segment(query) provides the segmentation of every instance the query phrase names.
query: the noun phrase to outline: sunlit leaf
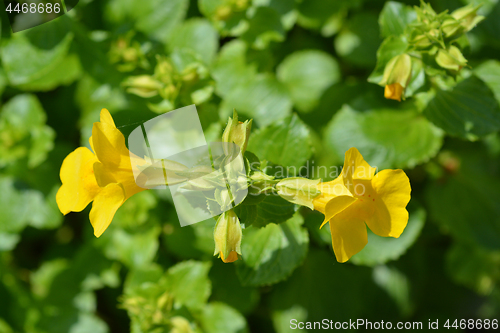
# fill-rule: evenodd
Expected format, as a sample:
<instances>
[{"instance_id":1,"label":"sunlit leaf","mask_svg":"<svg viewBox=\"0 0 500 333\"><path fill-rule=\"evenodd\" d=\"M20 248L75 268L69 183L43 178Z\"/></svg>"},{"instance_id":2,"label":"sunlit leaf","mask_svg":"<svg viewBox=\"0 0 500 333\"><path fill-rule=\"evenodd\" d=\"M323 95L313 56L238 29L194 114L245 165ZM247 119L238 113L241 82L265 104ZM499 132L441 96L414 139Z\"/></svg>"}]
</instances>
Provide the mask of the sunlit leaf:
<instances>
[{"instance_id":1,"label":"sunlit leaf","mask_svg":"<svg viewBox=\"0 0 500 333\"><path fill-rule=\"evenodd\" d=\"M292 273L294 269L300 265L306 256L309 240L307 230L302 227L303 220L300 215L297 215L286 222L279 224L269 224L265 227L260 229L252 228L245 231L241 247L243 260L237 267L237 273L243 285L249 285L256 286L273 284L285 279Z\"/></svg>"},{"instance_id":2,"label":"sunlit leaf","mask_svg":"<svg viewBox=\"0 0 500 333\"><path fill-rule=\"evenodd\" d=\"M379 17L379 23L381 30L382 36L387 37L393 35L399 35L403 34L406 27L417 18L416 13L411 7L403 4L399 2L389 1L385 3L385 4Z\"/></svg>"},{"instance_id":3,"label":"sunlit leaf","mask_svg":"<svg viewBox=\"0 0 500 333\"><path fill-rule=\"evenodd\" d=\"M450 90L439 90L434 97L429 103L424 111L425 116L437 126L445 130L448 134L466 139L474 140L496 131L500 130L500 107L491 90L484 82L473 75L458 84Z\"/></svg>"},{"instance_id":4,"label":"sunlit leaf","mask_svg":"<svg viewBox=\"0 0 500 333\"><path fill-rule=\"evenodd\" d=\"M340 112L336 114L326 131L326 143L338 156L342 156L350 147L356 147L370 164L376 166L380 169L389 168L395 168L412 167L428 160L436 154L442 145L443 132L437 128L414 110L404 110L384 109L365 112L359 112L345 105Z\"/></svg>"},{"instance_id":5,"label":"sunlit leaf","mask_svg":"<svg viewBox=\"0 0 500 333\"><path fill-rule=\"evenodd\" d=\"M310 50L312 51L303 51L294 53L287 57L279 66L277 70L277 77L282 82L290 89L291 98L298 110L307 112L314 108L322 94L329 86L339 81L340 77L340 71L337 63L334 58L324 52Z\"/></svg>"},{"instance_id":6,"label":"sunlit leaf","mask_svg":"<svg viewBox=\"0 0 500 333\"><path fill-rule=\"evenodd\" d=\"M283 172L282 177L289 177L298 173L298 169L310 158L312 151L308 128L300 119L297 115L294 114L281 121L277 122L253 132L250 137L248 150L253 152L262 160L267 160L285 167L289 166L293 168L289 173Z\"/></svg>"}]
</instances>

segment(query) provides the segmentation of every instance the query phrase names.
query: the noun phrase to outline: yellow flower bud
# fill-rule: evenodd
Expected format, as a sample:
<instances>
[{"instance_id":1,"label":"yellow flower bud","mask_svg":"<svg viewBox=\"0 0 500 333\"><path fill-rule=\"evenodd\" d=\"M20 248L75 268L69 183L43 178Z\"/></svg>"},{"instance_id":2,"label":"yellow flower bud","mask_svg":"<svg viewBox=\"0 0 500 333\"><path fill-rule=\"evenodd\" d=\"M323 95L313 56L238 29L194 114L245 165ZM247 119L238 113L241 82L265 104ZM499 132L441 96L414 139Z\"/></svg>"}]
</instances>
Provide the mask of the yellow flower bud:
<instances>
[{"instance_id":1,"label":"yellow flower bud","mask_svg":"<svg viewBox=\"0 0 500 333\"><path fill-rule=\"evenodd\" d=\"M442 27L442 29L446 37L450 37L461 32L463 32L463 28L459 20L453 19L447 19L443 22Z\"/></svg>"},{"instance_id":2,"label":"yellow flower bud","mask_svg":"<svg viewBox=\"0 0 500 333\"><path fill-rule=\"evenodd\" d=\"M157 64L154 71L154 76L160 81L167 84L173 82L172 78L174 74L174 69L172 65L169 60L165 57L159 56L157 56Z\"/></svg>"},{"instance_id":3,"label":"yellow flower bud","mask_svg":"<svg viewBox=\"0 0 500 333\"><path fill-rule=\"evenodd\" d=\"M401 97L403 92L403 88L399 83L395 83L390 85L385 85L384 96L387 99L391 99L401 101Z\"/></svg>"},{"instance_id":4,"label":"yellow flower bud","mask_svg":"<svg viewBox=\"0 0 500 333\"><path fill-rule=\"evenodd\" d=\"M215 12L214 17L217 20L225 20L229 19L232 13L231 8L230 6L226 5L225 5L217 8Z\"/></svg>"},{"instance_id":5,"label":"yellow flower bud","mask_svg":"<svg viewBox=\"0 0 500 333\"><path fill-rule=\"evenodd\" d=\"M227 263L237 261L239 253L241 256L241 249L240 249L242 234L241 226L238 218L236 214L233 210L228 210L220 215L215 226L214 231L215 250L214 255L220 254L219 255L223 262Z\"/></svg>"},{"instance_id":6,"label":"yellow flower bud","mask_svg":"<svg viewBox=\"0 0 500 333\"><path fill-rule=\"evenodd\" d=\"M448 50L440 49L437 54L435 59L438 65L446 69L454 71L459 71L463 67L467 65L467 61L462 54L458 48L454 46L449 46Z\"/></svg>"},{"instance_id":7,"label":"yellow flower bud","mask_svg":"<svg viewBox=\"0 0 500 333\"><path fill-rule=\"evenodd\" d=\"M420 48L426 48L432 45L432 41L424 34L420 35L419 35L413 39L412 44L417 47Z\"/></svg>"},{"instance_id":8,"label":"yellow flower bud","mask_svg":"<svg viewBox=\"0 0 500 333\"><path fill-rule=\"evenodd\" d=\"M170 319L171 324L172 328L171 327L170 333L192 333L193 331L191 327L191 325L189 321L183 317L179 316L175 316Z\"/></svg>"},{"instance_id":9,"label":"yellow flower bud","mask_svg":"<svg viewBox=\"0 0 500 333\"><path fill-rule=\"evenodd\" d=\"M384 95L386 98L401 101L401 96L402 96L411 76L411 69L412 65L411 58L408 54L404 53L403 54L393 57L387 64L384 70L383 78L379 84L385 86L385 90Z\"/></svg>"},{"instance_id":10,"label":"yellow flower bud","mask_svg":"<svg viewBox=\"0 0 500 333\"><path fill-rule=\"evenodd\" d=\"M127 78L123 83L124 86L127 87L127 92L137 95L144 98L148 98L156 96L158 94L158 90L164 86L152 77L148 75L141 75L139 76L132 76Z\"/></svg>"},{"instance_id":11,"label":"yellow flower bud","mask_svg":"<svg viewBox=\"0 0 500 333\"><path fill-rule=\"evenodd\" d=\"M229 118L228 123L226 127L222 136L223 142L234 143L240 147L242 154L245 152L247 146L252 124L252 120L248 120L244 122L238 122L238 116L235 109L233 113L233 118Z\"/></svg>"},{"instance_id":12,"label":"yellow flower bud","mask_svg":"<svg viewBox=\"0 0 500 333\"><path fill-rule=\"evenodd\" d=\"M280 181L276 186L277 192L280 196L286 200L296 204L308 207L312 210L314 209L313 201L321 192L317 189L317 185L320 183L321 179L313 180L297 177L287 178Z\"/></svg>"}]
</instances>

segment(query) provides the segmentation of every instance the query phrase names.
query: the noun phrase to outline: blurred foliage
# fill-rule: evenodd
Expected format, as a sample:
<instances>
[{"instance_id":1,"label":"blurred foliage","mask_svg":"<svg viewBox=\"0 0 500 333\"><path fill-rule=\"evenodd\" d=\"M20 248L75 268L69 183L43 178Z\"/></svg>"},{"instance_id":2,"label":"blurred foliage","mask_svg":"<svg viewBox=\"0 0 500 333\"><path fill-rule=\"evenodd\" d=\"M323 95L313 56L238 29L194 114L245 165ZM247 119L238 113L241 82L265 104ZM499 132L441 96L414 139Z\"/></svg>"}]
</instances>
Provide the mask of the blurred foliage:
<instances>
[{"instance_id":1,"label":"blurred foliage","mask_svg":"<svg viewBox=\"0 0 500 333\"><path fill-rule=\"evenodd\" d=\"M1 4L0 35L0 332L76 333L81 332L290 332L290 320L345 320L363 318L374 321L420 321L471 318L492 318L500 314L500 38L500 0L431 0L435 12L451 11L468 4L482 4L477 13L487 18L455 43L469 62L459 73L439 72L439 79L424 63L413 67L404 103L383 99L383 88L366 82L379 82L387 61L407 49L409 41L401 36L416 19L417 0L390 2L378 0L82 0L70 13L47 23L12 35ZM246 156L280 179L276 166L286 166L289 174L329 180L336 177L346 149L356 146L370 164L382 168L405 168L413 187L408 227L399 239L385 239L370 233L368 246L346 264L337 264L332 253L328 228L318 229L323 216L276 197L259 197L235 208L241 222L254 227L243 230L242 259L228 265L213 256L213 220L181 228L169 193L157 190L139 193L122 206L102 238L94 239L87 212L62 217L55 202L59 170L65 156L80 145L89 146L88 137L102 107L111 111L119 129L127 136L139 124L171 109L195 103L208 141L219 139L228 117L236 107L241 119L255 119Z\"/></svg>"}]
</instances>

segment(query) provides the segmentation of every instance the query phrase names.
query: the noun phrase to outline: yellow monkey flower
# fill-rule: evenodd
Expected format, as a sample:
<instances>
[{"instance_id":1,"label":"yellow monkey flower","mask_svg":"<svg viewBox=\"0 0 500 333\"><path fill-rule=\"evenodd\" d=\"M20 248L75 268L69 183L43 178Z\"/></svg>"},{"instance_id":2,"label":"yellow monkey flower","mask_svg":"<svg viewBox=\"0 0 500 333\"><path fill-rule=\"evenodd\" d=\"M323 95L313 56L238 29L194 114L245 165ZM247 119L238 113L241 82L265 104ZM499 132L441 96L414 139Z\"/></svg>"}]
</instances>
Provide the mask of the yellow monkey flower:
<instances>
[{"instance_id":1,"label":"yellow monkey flower","mask_svg":"<svg viewBox=\"0 0 500 333\"><path fill-rule=\"evenodd\" d=\"M345 262L352 256L362 250L367 243L367 234L366 225L378 236L398 238L406 227L408 220L408 214L406 207L410 199L411 188L408 178L403 170L384 170L376 174L376 170L367 163L356 148L350 148L345 155L344 167L340 176L331 182L319 183L316 188L322 193L313 200L314 208L325 215L325 219L321 227L329 221L332 240L332 245L338 262Z\"/></svg>"},{"instance_id":2,"label":"yellow monkey flower","mask_svg":"<svg viewBox=\"0 0 500 333\"><path fill-rule=\"evenodd\" d=\"M411 73L412 63L411 58L408 54L404 53L403 54L393 57L387 64L384 70L383 78L379 83L380 85L385 86L384 97L390 99L401 101L402 96L404 99L404 92L411 77Z\"/></svg>"},{"instance_id":3,"label":"yellow monkey flower","mask_svg":"<svg viewBox=\"0 0 500 333\"><path fill-rule=\"evenodd\" d=\"M61 166L60 175L62 185L57 192L56 199L60 211L65 215L71 212L80 212L93 200L92 208L90 212L90 221L94 229L95 236L100 237L110 224L117 210L128 198L144 189L136 185L132 169L129 151L125 145L125 139L123 135L117 128L108 110L102 109L99 122L94 123L91 136L89 140L93 152L85 147L79 147L65 158ZM139 165L145 162L138 158L134 163Z\"/></svg>"}]
</instances>

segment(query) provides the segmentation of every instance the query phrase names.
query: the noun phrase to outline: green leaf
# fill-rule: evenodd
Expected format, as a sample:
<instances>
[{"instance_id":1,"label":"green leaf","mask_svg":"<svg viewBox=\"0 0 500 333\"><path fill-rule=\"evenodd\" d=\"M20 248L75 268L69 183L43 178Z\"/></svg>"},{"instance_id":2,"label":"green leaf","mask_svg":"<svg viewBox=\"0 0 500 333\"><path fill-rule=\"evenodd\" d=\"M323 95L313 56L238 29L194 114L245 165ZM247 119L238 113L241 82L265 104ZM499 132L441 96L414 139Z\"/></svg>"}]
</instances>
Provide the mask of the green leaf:
<instances>
[{"instance_id":1,"label":"green leaf","mask_svg":"<svg viewBox=\"0 0 500 333\"><path fill-rule=\"evenodd\" d=\"M397 36L403 34L407 26L414 21L417 17L416 13L412 7L405 5L401 3L392 1L385 2L385 4L379 17L379 23L381 32L383 37L388 37L392 35L396 35Z\"/></svg>"},{"instance_id":2,"label":"green leaf","mask_svg":"<svg viewBox=\"0 0 500 333\"><path fill-rule=\"evenodd\" d=\"M235 109L239 112L253 119L260 126L266 126L289 115L291 110L291 100L287 88L274 77L274 75L265 73L257 75L252 79L240 85L236 86L232 89L230 94L225 98L221 107L231 110Z\"/></svg>"},{"instance_id":3,"label":"green leaf","mask_svg":"<svg viewBox=\"0 0 500 333\"><path fill-rule=\"evenodd\" d=\"M451 235L456 239L472 246L478 247L489 250L500 250L500 244L500 207L497 200L500 196L500 182L496 173L491 173L491 170L497 170L496 163L486 159L484 150L474 144L474 151L469 152L451 153L441 155L441 159L448 160L447 165L455 165L448 176L434 181L426 188L425 193L430 219L436 221L440 226L442 231Z\"/></svg>"},{"instance_id":4,"label":"green leaf","mask_svg":"<svg viewBox=\"0 0 500 333\"><path fill-rule=\"evenodd\" d=\"M450 90L446 91L442 90L437 91L436 95L429 103L424 111L425 116L437 126L445 130L448 134L466 139L473 140L493 132L500 130L500 106L489 87L481 80L474 76L472 76L459 83Z\"/></svg>"},{"instance_id":5,"label":"green leaf","mask_svg":"<svg viewBox=\"0 0 500 333\"><path fill-rule=\"evenodd\" d=\"M259 49L263 49L267 48L270 42L282 42L285 37L285 31L279 13L272 8L268 7L257 7L249 21L249 28L241 36L242 39L246 41L255 48Z\"/></svg>"},{"instance_id":6,"label":"green leaf","mask_svg":"<svg viewBox=\"0 0 500 333\"><path fill-rule=\"evenodd\" d=\"M297 21L302 27L312 29L321 29L324 36L329 36L336 32L342 23L341 19L349 4L347 1L329 0L309 0L300 2L297 5L298 17Z\"/></svg>"},{"instance_id":7,"label":"green leaf","mask_svg":"<svg viewBox=\"0 0 500 333\"><path fill-rule=\"evenodd\" d=\"M41 192L36 190L29 190L24 192L25 200L29 207L27 208L31 213L29 220L29 225L38 229L54 229L59 227L63 221L63 216L59 210L56 201L56 194L59 187L56 184L45 198Z\"/></svg>"},{"instance_id":8,"label":"green leaf","mask_svg":"<svg viewBox=\"0 0 500 333\"><path fill-rule=\"evenodd\" d=\"M7 78L5 72L1 66L0 64L0 96L2 95L5 88L8 84Z\"/></svg>"},{"instance_id":9,"label":"green leaf","mask_svg":"<svg viewBox=\"0 0 500 333\"><path fill-rule=\"evenodd\" d=\"M14 333L14 331L8 324L4 319L0 318L0 331L6 333Z\"/></svg>"},{"instance_id":10,"label":"green leaf","mask_svg":"<svg viewBox=\"0 0 500 333\"><path fill-rule=\"evenodd\" d=\"M198 7L201 13L210 20L223 36L238 36L242 34L247 27L246 12L247 3L243 2L229 2L226 0L198 0Z\"/></svg>"},{"instance_id":11,"label":"green leaf","mask_svg":"<svg viewBox=\"0 0 500 333\"><path fill-rule=\"evenodd\" d=\"M273 284L285 279L301 264L305 257L308 249L309 239L308 234L306 229L302 227L303 221L302 217L297 214L291 219L278 225L274 224L269 224L264 228L257 229L253 228L245 229L241 247L243 260L238 263L237 270L238 275L242 284L256 286Z\"/></svg>"},{"instance_id":12,"label":"green leaf","mask_svg":"<svg viewBox=\"0 0 500 333\"><path fill-rule=\"evenodd\" d=\"M57 259L46 261L34 272L31 275L30 279L31 285L33 292L37 297L41 298L45 298L49 293L50 289L55 277L68 268L69 262L65 259L61 258Z\"/></svg>"},{"instance_id":13,"label":"green leaf","mask_svg":"<svg viewBox=\"0 0 500 333\"><path fill-rule=\"evenodd\" d=\"M369 230L368 233L368 244L358 253L351 258L350 261L359 265L374 266L385 263L391 260L396 260L406 252L414 243L419 236L424 225L426 215L424 210L420 208L416 210L410 211L410 217L407 225L403 233L399 238L385 237L378 236Z\"/></svg>"},{"instance_id":14,"label":"green leaf","mask_svg":"<svg viewBox=\"0 0 500 333\"><path fill-rule=\"evenodd\" d=\"M281 22L285 30L290 30L294 26L297 17L295 9L296 5L294 1L284 0L252 0L252 5L256 7L267 7L272 9L277 12L280 17Z\"/></svg>"},{"instance_id":15,"label":"green leaf","mask_svg":"<svg viewBox=\"0 0 500 333\"><path fill-rule=\"evenodd\" d=\"M125 285L125 293L122 304L127 310L131 319L132 332L154 332L158 330L164 332L171 324L170 319L180 314L189 315L186 309L198 314L207 306L206 302L210 294L211 285L207 275L211 266L210 262L185 261L173 265L164 275L160 265L154 264L133 270L127 277Z\"/></svg>"},{"instance_id":16,"label":"green leaf","mask_svg":"<svg viewBox=\"0 0 500 333\"><path fill-rule=\"evenodd\" d=\"M368 310L365 305L375 301L375 304L387 304L388 298L379 292L371 280L372 271L364 267L356 267L346 264L336 264L334 254L312 247L303 265L297 269L288 280L273 287L272 291L268 297L269 306L273 313L277 311L291 311L295 307L295 312L299 314L301 319L306 314L306 321L320 321L326 318L335 321L348 321L353 318L361 318ZM336 308L332 312L332 306Z\"/></svg>"},{"instance_id":17,"label":"green leaf","mask_svg":"<svg viewBox=\"0 0 500 333\"><path fill-rule=\"evenodd\" d=\"M150 264L156 255L159 247L159 240L160 230L159 226L155 226L146 231L142 231L141 233L131 233L121 229L113 230L111 237L112 239L109 244L105 249L105 254L107 258L119 260L129 267L136 267Z\"/></svg>"},{"instance_id":18,"label":"green leaf","mask_svg":"<svg viewBox=\"0 0 500 333\"><path fill-rule=\"evenodd\" d=\"M99 246L101 246L107 258L118 260L131 268L138 267L151 264L158 251L159 245L159 238L161 229L155 216L150 216L149 212L156 204L156 200L154 196L151 192L144 191L135 195L126 201L120 208L113 219L113 222L100 239Z\"/></svg>"},{"instance_id":19,"label":"green leaf","mask_svg":"<svg viewBox=\"0 0 500 333\"><path fill-rule=\"evenodd\" d=\"M23 84L18 85L17 88L27 91L47 91L55 89L58 85L69 85L81 75L82 70L79 58L76 54L70 54L61 61L59 65L54 68L42 77Z\"/></svg>"},{"instance_id":20,"label":"green leaf","mask_svg":"<svg viewBox=\"0 0 500 333\"><path fill-rule=\"evenodd\" d=\"M47 75L57 70L56 67L62 64L68 51L73 38L73 34L69 25L66 17L63 16L28 30L13 34L12 38L6 40L2 40L1 55L3 67L11 84L16 85L28 84L34 81L41 80Z\"/></svg>"},{"instance_id":21,"label":"green leaf","mask_svg":"<svg viewBox=\"0 0 500 333\"><path fill-rule=\"evenodd\" d=\"M377 49L382 41L380 37L379 29L376 16L368 12L364 12L356 14L350 18L347 25L339 34L334 41L335 50L345 61L357 66L370 68L375 65L376 61L375 54Z\"/></svg>"},{"instance_id":22,"label":"green leaf","mask_svg":"<svg viewBox=\"0 0 500 333\"><path fill-rule=\"evenodd\" d=\"M18 191L14 186L14 182L12 178L2 177L0 179L0 202L2 214L0 216L0 229L2 232L13 233L17 233L24 229L28 222L28 210L25 209L28 204L26 195L22 192Z\"/></svg>"},{"instance_id":23,"label":"green leaf","mask_svg":"<svg viewBox=\"0 0 500 333\"><path fill-rule=\"evenodd\" d=\"M450 276L453 280L470 288L482 295L490 295L494 289L496 282L500 276L500 252L487 251L483 249L460 242L455 242L447 253L446 260L446 265Z\"/></svg>"},{"instance_id":24,"label":"green leaf","mask_svg":"<svg viewBox=\"0 0 500 333\"><path fill-rule=\"evenodd\" d=\"M211 284L208 278L208 273L211 267L211 263L209 262L183 261L170 268L166 273L164 285L174 298L174 307L185 306L190 309L199 310L203 309L205 306L211 291Z\"/></svg>"},{"instance_id":25,"label":"green leaf","mask_svg":"<svg viewBox=\"0 0 500 333\"><path fill-rule=\"evenodd\" d=\"M184 22L175 29L172 35L168 40L167 45L170 52L177 50L189 50L193 52L206 64L210 64L214 58L217 52L219 44L217 31L213 27L209 21L199 18L194 18Z\"/></svg>"},{"instance_id":26,"label":"green leaf","mask_svg":"<svg viewBox=\"0 0 500 333\"><path fill-rule=\"evenodd\" d=\"M85 313L80 313L78 316L78 320L70 327L69 333L86 333L90 332L97 333L108 333L109 329L106 323L99 317L97 315Z\"/></svg>"},{"instance_id":27,"label":"green leaf","mask_svg":"<svg viewBox=\"0 0 500 333\"><path fill-rule=\"evenodd\" d=\"M487 34L489 38L488 42L496 45L497 49L500 45L497 37L500 33L500 23L496 19L500 14L500 3L496 1L496 5L492 4L487 7L495 6L491 10L487 16L485 22L484 20L480 26L482 30L483 28Z\"/></svg>"},{"instance_id":28,"label":"green leaf","mask_svg":"<svg viewBox=\"0 0 500 333\"><path fill-rule=\"evenodd\" d=\"M164 238L164 244L169 251L171 253L182 259L188 259L192 258L201 259L210 259L213 255L215 245L213 235L213 231L215 224L215 220L211 219L194 224L181 227L176 216L175 218L169 219L171 222L165 225L164 229L165 233Z\"/></svg>"},{"instance_id":29,"label":"green leaf","mask_svg":"<svg viewBox=\"0 0 500 333\"><path fill-rule=\"evenodd\" d=\"M346 105L335 116L327 127L325 139L327 144L337 156L342 157L349 148L356 147L370 165L376 166L380 169L389 168L398 168L411 167L427 161L437 153L441 147L443 135L442 131L437 128L414 110L405 110L383 109L364 112L359 112Z\"/></svg>"},{"instance_id":30,"label":"green leaf","mask_svg":"<svg viewBox=\"0 0 500 333\"><path fill-rule=\"evenodd\" d=\"M214 265L210 272L210 279L212 282L212 293L210 297L211 301L215 301L225 303L229 305L244 314L249 314L254 311L259 302L260 296L258 287L248 287L242 286L236 274L236 265L229 265L224 263L219 259L214 259ZM214 246L212 245L212 256Z\"/></svg>"},{"instance_id":31,"label":"green leaf","mask_svg":"<svg viewBox=\"0 0 500 333\"><path fill-rule=\"evenodd\" d=\"M17 159L28 158L28 167L32 168L37 166L45 160L49 151L53 149L53 142L55 135L54 131L49 127L45 125L46 119L45 113L36 96L27 94L21 94L14 97L5 104L0 115L0 167L14 163Z\"/></svg>"},{"instance_id":32,"label":"green leaf","mask_svg":"<svg viewBox=\"0 0 500 333\"><path fill-rule=\"evenodd\" d=\"M251 225L260 228L272 223L278 224L286 221L292 217L295 211L295 205L289 202L277 195L270 195L262 194L264 199L253 205L240 205L234 208L239 218L241 223L245 223L246 228Z\"/></svg>"},{"instance_id":33,"label":"green leaf","mask_svg":"<svg viewBox=\"0 0 500 333\"><path fill-rule=\"evenodd\" d=\"M240 313L224 303L213 302L204 307L200 319L203 332L210 333L218 333L222 332L227 333L243 333L248 332L246 321L244 317Z\"/></svg>"},{"instance_id":34,"label":"green leaf","mask_svg":"<svg viewBox=\"0 0 500 333\"><path fill-rule=\"evenodd\" d=\"M140 31L156 39L165 43L172 34L175 27L183 21L187 13L189 2L188 0L154 0L150 1L134 0L113 0L107 3L106 12L108 19L118 23L127 23L132 20L136 28Z\"/></svg>"},{"instance_id":35,"label":"green leaf","mask_svg":"<svg viewBox=\"0 0 500 333\"><path fill-rule=\"evenodd\" d=\"M216 82L216 91L221 97L225 97L231 94L238 86L243 85L247 82L254 79L258 70L255 65L247 64L246 54L248 47L246 43L238 39L236 39L224 45L219 53L212 69L212 75Z\"/></svg>"},{"instance_id":36,"label":"green leaf","mask_svg":"<svg viewBox=\"0 0 500 333\"><path fill-rule=\"evenodd\" d=\"M21 232L28 224L39 229L59 227L62 221L62 217L55 203L55 191L51 191L47 200L40 191L31 189L19 190L12 178L4 177L0 177L0 208L2 211L0 218L0 232L5 233L3 237L14 247L16 238L12 235Z\"/></svg>"},{"instance_id":37,"label":"green leaf","mask_svg":"<svg viewBox=\"0 0 500 333\"><path fill-rule=\"evenodd\" d=\"M9 251L13 250L20 240L21 238L19 234L10 233L0 232L0 252L5 251Z\"/></svg>"},{"instance_id":38,"label":"green leaf","mask_svg":"<svg viewBox=\"0 0 500 333\"><path fill-rule=\"evenodd\" d=\"M474 72L493 92L498 103L500 103L500 62L495 60L488 60L476 68L475 68Z\"/></svg>"},{"instance_id":39,"label":"green leaf","mask_svg":"<svg viewBox=\"0 0 500 333\"><path fill-rule=\"evenodd\" d=\"M328 87L340 80L340 69L335 59L325 52L313 50L307 51L299 51L291 54L277 67L277 78L289 88L292 100L299 111L308 112L312 110L317 104L321 96Z\"/></svg>"},{"instance_id":40,"label":"green leaf","mask_svg":"<svg viewBox=\"0 0 500 333\"><path fill-rule=\"evenodd\" d=\"M296 327L292 327L291 322L302 322L306 321L307 317L307 310L300 306L295 305L288 309L278 310L273 312L272 317L273 321L273 325L277 333L284 333L303 332L307 330Z\"/></svg>"},{"instance_id":41,"label":"green leaf","mask_svg":"<svg viewBox=\"0 0 500 333\"><path fill-rule=\"evenodd\" d=\"M414 305L411 299L410 292L410 282L407 276L395 268L382 265L374 267L373 273L373 277L376 284L381 288L386 291L388 295L392 298L397 305L402 317L407 317L411 315L414 309Z\"/></svg>"},{"instance_id":42,"label":"green leaf","mask_svg":"<svg viewBox=\"0 0 500 333\"><path fill-rule=\"evenodd\" d=\"M408 43L404 37L400 36L390 36L384 40L377 51L377 61L375 69L370 75L368 79L369 82L377 84L382 80L385 67L392 58L405 52L408 47Z\"/></svg>"},{"instance_id":43,"label":"green leaf","mask_svg":"<svg viewBox=\"0 0 500 333\"><path fill-rule=\"evenodd\" d=\"M82 325L90 325L100 332L107 327L103 322L95 318L93 314L96 306L96 300L92 290L104 288L109 280L106 276L110 269L111 262L105 259L101 252L88 245L79 248L76 254L72 255L71 265L64 265L53 263L43 266L37 273L37 288L43 286L39 295L41 304L39 316L37 320L37 327L40 331L57 333L69 332L79 326L78 321ZM82 318L81 314L87 314L94 318ZM119 278L115 274L114 283ZM112 284L113 288L118 285Z\"/></svg>"},{"instance_id":44,"label":"green leaf","mask_svg":"<svg viewBox=\"0 0 500 333\"><path fill-rule=\"evenodd\" d=\"M292 175L297 175L298 169L312 156L312 150L309 133L309 130L296 114L294 114L282 120L253 132L250 137L248 150L253 152L262 160L267 160L280 165L293 168ZM283 176L287 178L289 169Z\"/></svg>"}]
</instances>

